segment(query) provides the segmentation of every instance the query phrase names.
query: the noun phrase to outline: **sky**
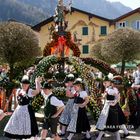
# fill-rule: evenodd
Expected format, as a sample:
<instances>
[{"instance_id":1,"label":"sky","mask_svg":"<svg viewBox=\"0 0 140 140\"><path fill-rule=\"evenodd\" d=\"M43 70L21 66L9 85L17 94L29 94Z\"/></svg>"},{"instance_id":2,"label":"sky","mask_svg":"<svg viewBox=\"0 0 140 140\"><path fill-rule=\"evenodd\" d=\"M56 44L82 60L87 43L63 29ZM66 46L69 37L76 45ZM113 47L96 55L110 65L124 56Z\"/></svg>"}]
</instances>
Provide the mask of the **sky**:
<instances>
[{"instance_id":1,"label":"sky","mask_svg":"<svg viewBox=\"0 0 140 140\"><path fill-rule=\"evenodd\" d=\"M117 2L115 1L119 2L118 1L127 6L133 9L135 9L139 7L140 7L140 0L106 0L112 2Z\"/></svg>"}]
</instances>

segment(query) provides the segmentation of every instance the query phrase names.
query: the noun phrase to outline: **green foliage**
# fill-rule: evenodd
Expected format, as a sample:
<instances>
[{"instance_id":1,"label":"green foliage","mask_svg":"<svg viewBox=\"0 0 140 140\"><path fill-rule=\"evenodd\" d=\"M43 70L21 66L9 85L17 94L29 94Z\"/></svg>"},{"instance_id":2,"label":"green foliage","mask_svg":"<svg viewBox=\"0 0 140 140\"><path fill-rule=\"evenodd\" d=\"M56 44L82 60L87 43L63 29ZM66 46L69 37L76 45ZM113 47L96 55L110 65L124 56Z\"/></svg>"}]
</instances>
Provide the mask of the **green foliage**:
<instances>
[{"instance_id":1,"label":"green foliage","mask_svg":"<svg viewBox=\"0 0 140 140\"><path fill-rule=\"evenodd\" d=\"M108 36L103 42L103 44L101 48L101 53L103 57L104 58L105 58L107 62L112 63L116 63L124 61L127 62L135 59L139 59L137 58L140 57L140 32L127 28L122 28L115 31L109 35Z\"/></svg>"},{"instance_id":2,"label":"green foliage","mask_svg":"<svg viewBox=\"0 0 140 140\"><path fill-rule=\"evenodd\" d=\"M91 53L95 55L93 56L99 59L104 61L105 60L101 53L101 49L103 44L102 43L103 40L100 40L97 42L96 43L92 49L91 51L93 52Z\"/></svg>"},{"instance_id":3,"label":"green foliage","mask_svg":"<svg viewBox=\"0 0 140 140\"><path fill-rule=\"evenodd\" d=\"M38 45L38 41L37 37L33 31L32 32L31 28L23 24L14 22L5 22L0 24L0 43L1 41L0 47L1 51L0 52L0 56L3 60L4 61L10 64L12 63L13 64L17 62L26 61L24 60L29 60L38 55L39 55L39 50L40 52Z\"/></svg>"},{"instance_id":4,"label":"green foliage","mask_svg":"<svg viewBox=\"0 0 140 140\"><path fill-rule=\"evenodd\" d=\"M40 92L39 94L34 97L31 103L32 109L36 112L38 112L40 109L42 105L43 107L44 102L44 98L41 94Z\"/></svg>"},{"instance_id":5,"label":"green foliage","mask_svg":"<svg viewBox=\"0 0 140 140\"><path fill-rule=\"evenodd\" d=\"M38 45L38 39L36 35L30 27L20 23L14 22L2 22L4 23L0 23L0 43L1 41L0 48L0 57L2 61L8 63L10 67L10 80L12 80L11 75L13 76L14 66L20 64L20 66L23 65L27 64L37 56L40 55L41 50L40 49Z\"/></svg>"},{"instance_id":6,"label":"green foliage","mask_svg":"<svg viewBox=\"0 0 140 140\"><path fill-rule=\"evenodd\" d=\"M121 73L121 75L123 75L125 67L125 62L127 62L132 61L136 59L140 59L140 32L135 30L133 30L129 28L123 28L116 30L107 36L104 41L99 41L93 48L92 52L95 57L104 61L111 64L122 62Z\"/></svg>"}]
</instances>

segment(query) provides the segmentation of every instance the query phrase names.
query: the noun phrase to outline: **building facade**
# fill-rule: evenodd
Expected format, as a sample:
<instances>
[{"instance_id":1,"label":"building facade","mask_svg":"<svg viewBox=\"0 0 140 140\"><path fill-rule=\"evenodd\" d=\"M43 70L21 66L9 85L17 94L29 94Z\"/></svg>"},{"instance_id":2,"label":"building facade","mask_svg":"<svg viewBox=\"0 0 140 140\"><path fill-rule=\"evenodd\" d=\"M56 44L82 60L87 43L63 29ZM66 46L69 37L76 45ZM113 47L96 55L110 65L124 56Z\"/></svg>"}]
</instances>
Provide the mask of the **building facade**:
<instances>
[{"instance_id":1,"label":"building facade","mask_svg":"<svg viewBox=\"0 0 140 140\"><path fill-rule=\"evenodd\" d=\"M121 28L123 28L128 27L133 29L138 30L140 31L140 8L138 8L121 16L114 20L115 26L116 29Z\"/></svg>"},{"instance_id":2,"label":"building facade","mask_svg":"<svg viewBox=\"0 0 140 140\"><path fill-rule=\"evenodd\" d=\"M138 8L117 18L118 19L109 19L92 14L85 11L80 10L72 7L71 13L66 14L66 21L68 21L68 26L67 31L69 31L71 32L73 41L77 44L81 52L81 56L79 57L92 57L92 48L96 42L97 41L101 39L103 39L110 33L119 28L130 27L134 29L140 30L140 8ZM38 32L39 40L39 44L42 50L43 50L46 44L50 42L51 42L51 29L52 25L55 26L54 23L54 18L52 17L49 18L36 25L31 28L37 32Z\"/></svg>"}]
</instances>

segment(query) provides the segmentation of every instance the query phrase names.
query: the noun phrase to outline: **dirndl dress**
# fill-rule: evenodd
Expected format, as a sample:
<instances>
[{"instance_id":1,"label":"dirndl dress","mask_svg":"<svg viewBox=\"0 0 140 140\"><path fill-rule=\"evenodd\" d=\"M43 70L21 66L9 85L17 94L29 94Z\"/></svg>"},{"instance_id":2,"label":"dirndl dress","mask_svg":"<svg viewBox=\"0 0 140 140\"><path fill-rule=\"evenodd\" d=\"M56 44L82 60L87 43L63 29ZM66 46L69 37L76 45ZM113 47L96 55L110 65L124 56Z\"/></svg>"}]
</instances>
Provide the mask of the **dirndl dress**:
<instances>
[{"instance_id":1,"label":"dirndl dress","mask_svg":"<svg viewBox=\"0 0 140 140\"><path fill-rule=\"evenodd\" d=\"M85 91L81 91L77 97L75 97L74 101L73 110L71 114L71 120L67 128L67 131L71 133L79 133L83 132L90 131L90 126L89 121L87 115L86 108L84 107L85 108L81 108L76 104L82 104L84 102L84 98L87 96L87 92Z\"/></svg>"},{"instance_id":2,"label":"dirndl dress","mask_svg":"<svg viewBox=\"0 0 140 140\"><path fill-rule=\"evenodd\" d=\"M73 109L74 99L75 98L69 98L64 110L61 115L59 121L60 124L67 126L70 122L71 118L71 113Z\"/></svg>"},{"instance_id":3,"label":"dirndl dress","mask_svg":"<svg viewBox=\"0 0 140 140\"><path fill-rule=\"evenodd\" d=\"M115 132L119 130L119 120L118 107L117 105L113 106L112 106L109 104L110 102L115 100L115 96L113 95L111 95L107 94L107 99L103 108L103 110L102 110L98 120L96 126L97 129L103 131L108 131Z\"/></svg>"},{"instance_id":4,"label":"dirndl dress","mask_svg":"<svg viewBox=\"0 0 140 140\"><path fill-rule=\"evenodd\" d=\"M32 105L31 107L30 103L32 95L32 89L30 89L29 88L28 93L26 93L22 90L20 90L17 94L18 105L8 122L6 126L5 125L4 134L5 136L11 138L16 139L20 139L25 138L23 139L29 138L38 134L38 128L34 112L32 109Z\"/></svg>"}]
</instances>

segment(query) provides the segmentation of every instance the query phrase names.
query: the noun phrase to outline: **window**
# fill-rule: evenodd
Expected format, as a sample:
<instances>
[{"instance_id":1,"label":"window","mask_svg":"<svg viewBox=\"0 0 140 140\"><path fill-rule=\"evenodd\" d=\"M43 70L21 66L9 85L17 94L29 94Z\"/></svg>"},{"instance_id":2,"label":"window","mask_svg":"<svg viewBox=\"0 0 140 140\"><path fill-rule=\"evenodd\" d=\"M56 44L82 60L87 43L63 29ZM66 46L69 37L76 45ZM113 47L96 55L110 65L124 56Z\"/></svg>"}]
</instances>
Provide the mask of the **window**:
<instances>
[{"instance_id":1,"label":"window","mask_svg":"<svg viewBox=\"0 0 140 140\"><path fill-rule=\"evenodd\" d=\"M140 20L137 20L136 23L136 29L140 30Z\"/></svg>"},{"instance_id":2,"label":"window","mask_svg":"<svg viewBox=\"0 0 140 140\"><path fill-rule=\"evenodd\" d=\"M83 45L83 54L88 54L89 52L89 46L87 45Z\"/></svg>"},{"instance_id":3,"label":"window","mask_svg":"<svg viewBox=\"0 0 140 140\"><path fill-rule=\"evenodd\" d=\"M82 35L88 35L88 27L83 27L82 30Z\"/></svg>"},{"instance_id":4,"label":"window","mask_svg":"<svg viewBox=\"0 0 140 140\"><path fill-rule=\"evenodd\" d=\"M101 35L107 35L107 27L105 26L101 26Z\"/></svg>"},{"instance_id":5,"label":"window","mask_svg":"<svg viewBox=\"0 0 140 140\"><path fill-rule=\"evenodd\" d=\"M119 26L118 24L119 28L124 27L126 27L126 22L125 21L123 22L119 22Z\"/></svg>"}]
</instances>

